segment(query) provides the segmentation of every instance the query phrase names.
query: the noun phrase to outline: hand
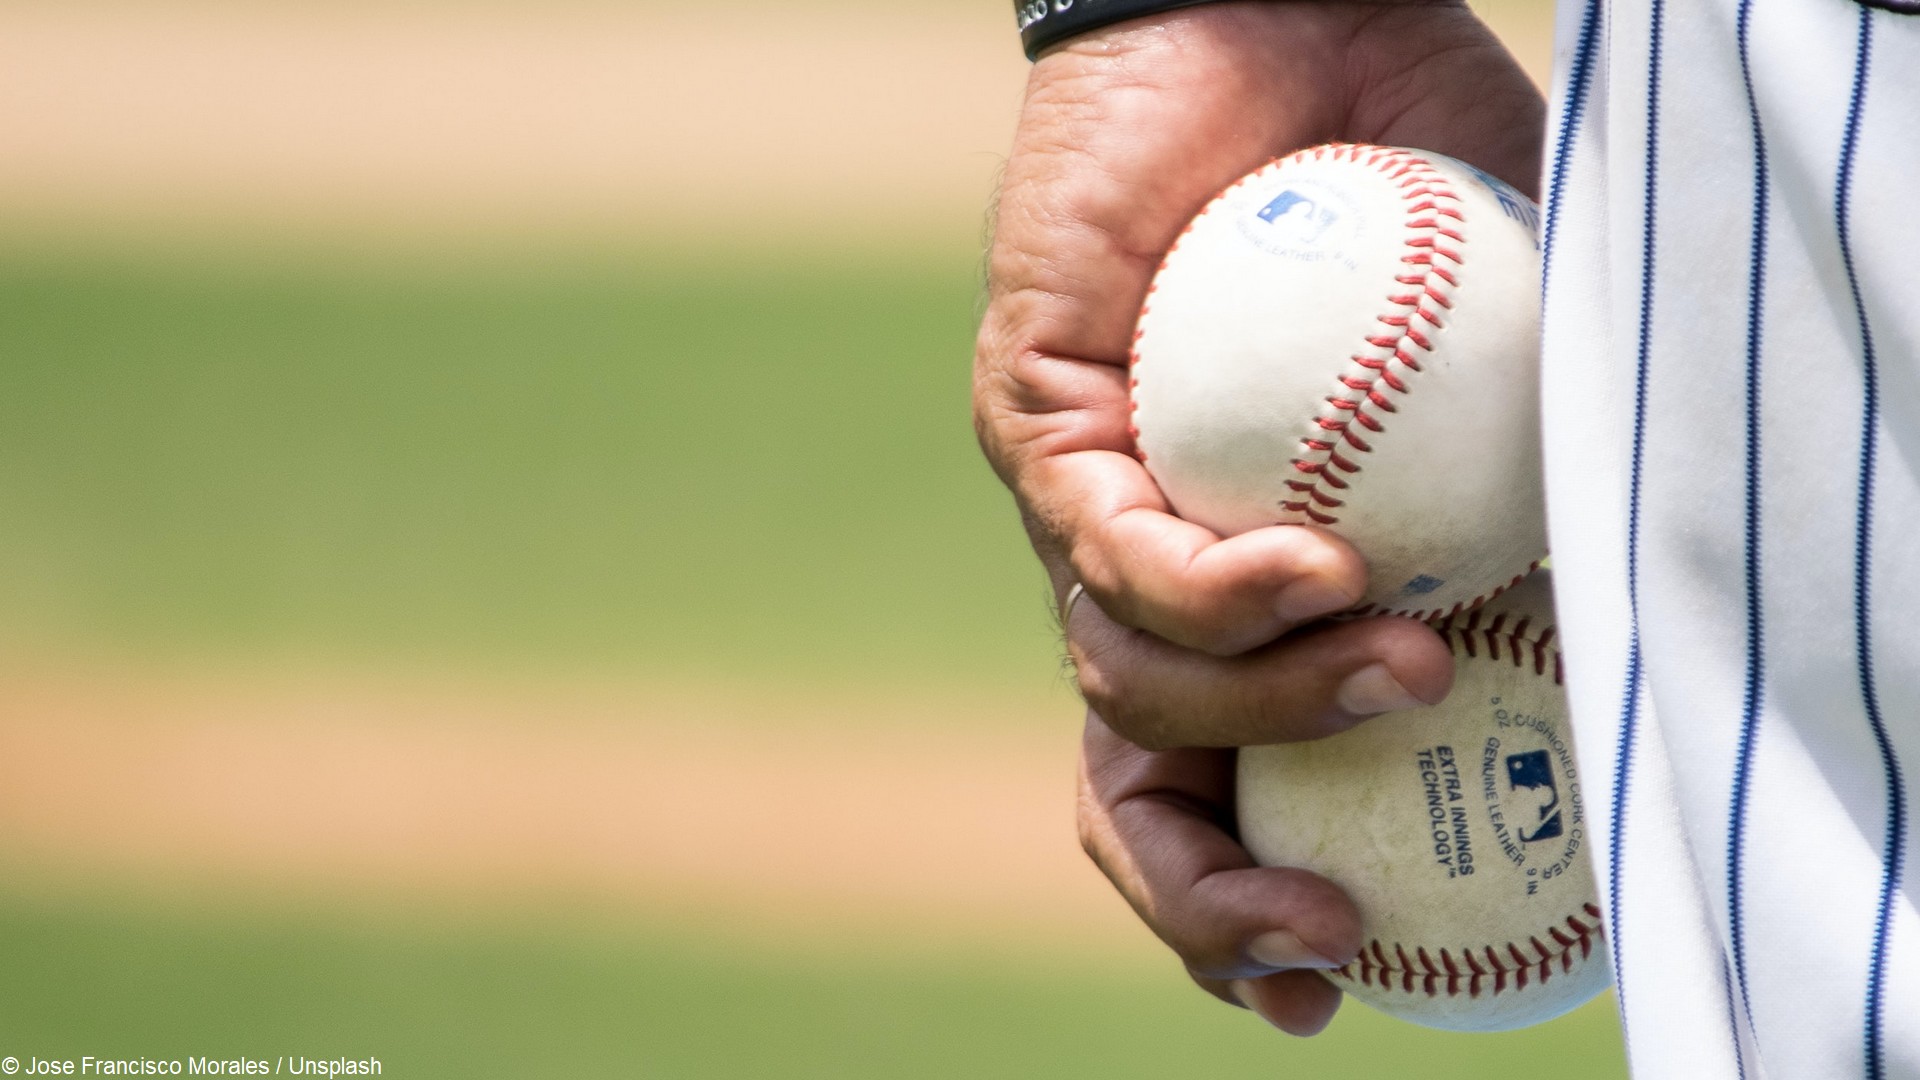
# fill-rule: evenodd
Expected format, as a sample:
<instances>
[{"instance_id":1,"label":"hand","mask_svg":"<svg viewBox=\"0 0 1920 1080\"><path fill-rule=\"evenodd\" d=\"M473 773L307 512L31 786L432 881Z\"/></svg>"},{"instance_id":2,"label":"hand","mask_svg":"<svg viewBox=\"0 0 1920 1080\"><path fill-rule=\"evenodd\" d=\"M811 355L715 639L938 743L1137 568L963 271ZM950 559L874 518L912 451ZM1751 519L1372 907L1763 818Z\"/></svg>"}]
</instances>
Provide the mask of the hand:
<instances>
[{"instance_id":1,"label":"hand","mask_svg":"<svg viewBox=\"0 0 1920 1080\"><path fill-rule=\"evenodd\" d=\"M1351 961L1360 945L1358 912L1334 885L1301 870L1256 867L1232 832L1233 755L1225 750L1152 748L1244 745L1331 733L1372 714L1445 697L1453 669L1443 644L1418 624L1383 618L1294 630L1364 594L1365 563L1349 546L1319 529L1273 527L1226 539L1177 519L1131 451L1125 366L1133 323L1157 262L1185 223L1218 189L1273 157L1333 139L1419 146L1467 160L1535 192L1545 110L1536 90L1491 34L1459 3L1216 2L1117 25L1066 43L1036 63L999 203L987 309L976 354L975 423L988 458L1011 489L1058 596L1080 581L1088 592L1064 627L1089 712L1083 758L1079 821L1085 849L1203 987L1295 1034L1313 1034L1331 1019L1341 995L1311 971Z\"/></svg>"},{"instance_id":2,"label":"hand","mask_svg":"<svg viewBox=\"0 0 1920 1080\"><path fill-rule=\"evenodd\" d=\"M1121 738L1089 711L1083 745L1078 816L1082 845L1152 930L1178 955L1197 984L1221 999L1251 1009L1283 1031L1300 1036L1316 1034L1328 1024L1341 1003L1341 992L1314 972L1352 962L1363 943L1358 912L1337 886L1304 870L1257 867L1232 834L1234 752L1221 750L1146 751Z\"/></svg>"},{"instance_id":3,"label":"hand","mask_svg":"<svg viewBox=\"0 0 1920 1080\"><path fill-rule=\"evenodd\" d=\"M974 383L976 425L987 456L1015 494L1034 545L1060 594L1078 580L1088 592L1065 629L1083 694L1117 732L1146 747L1239 745L1327 734L1378 712L1439 701L1449 688L1452 666L1443 644L1422 626L1398 619L1361 620L1290 634L1294 628L1351 604L1364 593L1365 567L1359 553L1324 531L1288 525L1225 539L1177 518L1131 451L1126 363L1134 319L1158 261L1186 221L1224 185L1277 155L1332 139L1415 145L1469 160L1531 191L1536 185L1544 111L1538 93L1499 43L1462 4L1446 2L1372 3L1241 0L1206 4L1124 23L1064 43L1035 64L1000 199Z\"/></svg>"}]
</instances>

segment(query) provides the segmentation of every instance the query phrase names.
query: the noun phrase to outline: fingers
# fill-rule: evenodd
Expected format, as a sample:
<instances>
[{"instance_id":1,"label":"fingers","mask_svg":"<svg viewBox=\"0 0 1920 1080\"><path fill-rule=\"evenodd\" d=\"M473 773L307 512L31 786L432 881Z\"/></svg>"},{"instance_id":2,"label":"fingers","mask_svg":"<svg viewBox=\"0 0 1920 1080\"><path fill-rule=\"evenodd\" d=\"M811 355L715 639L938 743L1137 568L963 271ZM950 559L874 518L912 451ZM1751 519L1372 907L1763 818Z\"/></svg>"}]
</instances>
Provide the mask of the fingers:
<instances>
[{"instance_id":1,"label":"fingers","mask_svg":"<svg viewBox=\"0 0 1920 1080\"><path fill-rule=\"evenodd\" d=\"M1229 1004L1254 1012L1274 1027L1290 1035L1308 1037L1322 1032L1337 1012L1343 999L1342 993L1322 977L1310 971L1286 971L1262 977L1227 981L1207 978L1189 970L1188 974L1200 988Z\"/></svg>"},{"instance_id":2,"label":"fingers","mask_svg":"<svg viewBox=\"0 0 1920 1080\"><path fill-rule=\"evenodd\" d=\"M1539 90L1494 33L1464 5L1378 5L1360 25L1349 53L1360 67L1357 78L1361 88L1350 121L1377 143L1418 147L1471 162L1538 199L1546 105Z\"/></svg>"},{"instance_id":3,"label":"fingers","mask_svg":"<svg viewBox=\"0 0 1920 1080\"><path fill-rule=\"evenodd\" d=\"M1319 1034L1331 1022L1344 998L1340 991L1318 975L1304 971L1290 971L1255 979L1236 980L1228 985L1233 1000L1259 1015L1273 1026L1288 1034L1303 1037Z\"/></svg>"},{"instance_id":4,"label":"fingers","mask_svg":"<svg viewBox=\"0 0 1920 1080\"><path fill-rule=\"evenodd\" d=\"M1028 373L1017 378L989 368L976 383L976 411L982 444L1020 500L1037 549L1070 572L1115 620L1188 648L1229 656L1270 641L1301 623L1351 606L1365 593L1365 560L1339 537L1314 527L1276 526L1226 538L1175 516L1157 485L1133 455L1123 370L1029 357Z\"/></svg>"},{"instance_id":5,"label":"fingers","mask_svg":"<svg viewBox=\"0 0 1920 1080\"><path fill-rule=\"evenodd\" d=\"M1131 457L1115 453L1078 453L1047 459L1031 470L1034 516L1059 543L1075 577L1113 620L1186 648L1224 656L1241 653L1272 640L1303 623L1351 606L1365 593L1365 560L1341 538L1318 528L1276 526L1226 538L1172 515L1154 482Z\"/></svg>"},{"instance_id":6,"label":"fingers","mask_svg":"<svg viewBox=\"0 0 1920 1080\"><path fill-rule=\"evenodd\" d=\"M1196 750L1149 752L1127 743L1090 712L1083 747L1080 823L1084 848L1156 934L1174 950L1203 989L1253 1009L1283 1031L1310 1035L1326 1025L1339 1003L1339 991L1312 972L1351 963L1362 945L1358 912L1337 886L1302 869L1258 867L1231 834L1232 752Z\"/></svg>"},{"instance_id":7,"label":"fingers","mask_svg":"<svg viewBox=\"0 0 1920 1080\"><path fill-rule=\"evenodd\" d=\"M1096 713L1089 712L1083 745L1082 840L1092 857L1148 923L1197 974L1216 979L1256 978L1286 969L1338 967L1355 959L1361 945L1358 913L1344 894L1327 880L1299 869L1257 866L1232 834L1233 753L1201 750L1144 751L1116 735Z\"/></svg>"},{"instance_id":8,"label":"fingers","mask_svg":"<svg viewBox=\"0 0 1920 1080\"><path fill-rule=\"evenodd\" d=\"M1113 730L1145 749L1246 746L1317 738L1343 731L1371 715L1443 701L1452 685L1455 663L1443 640L1427 626L1408 619L1387 617L1320 624L1239 656L1219 656L1177 647L1154 636L1124 626L1106 616L1090 592L1073 609L1066 636L1083 697Z\"/></svg>"},{"instance_id":9,"label":"fingers","mask_svg":"<svg viewBox=\"0 0 1920 1080\"><path fill-rule=\"evenodd\" d=\"M1233 656L1263 644L1308 621L1348 608L1359 601L1367 585L1365 560L1346 542L1322 530L1291 526L1272 527L1222 539L1206 529L1156 512L1136 508L1082 530L1070 556L1080 580L1114 621L1155 634L1172 643L1219 656Z\"/></svg>"}]
</instances>

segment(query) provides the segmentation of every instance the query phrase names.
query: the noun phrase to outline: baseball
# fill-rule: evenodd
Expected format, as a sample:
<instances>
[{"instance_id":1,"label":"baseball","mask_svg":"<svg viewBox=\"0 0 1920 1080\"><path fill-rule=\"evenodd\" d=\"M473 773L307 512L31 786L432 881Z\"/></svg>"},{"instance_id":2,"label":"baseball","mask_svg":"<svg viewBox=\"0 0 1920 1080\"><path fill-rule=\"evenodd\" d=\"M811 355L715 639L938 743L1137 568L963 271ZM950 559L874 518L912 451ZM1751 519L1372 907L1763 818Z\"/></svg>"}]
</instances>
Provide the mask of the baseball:
<instances>
[{"instance_id":1,"label":"baseball","mask_svg":"<svg viewBox=\"0 0 1920 1080\"><path fill-rule=\"evenodd\" d=\"M1179 516L1226 535L1277 524L1318 524L1341 534L1368 560L1371 585L1359 611L1425 617L1464 610L1524 576L1546 553L1538 398L1540 275L1537 207L1509 185L1452 159L1418 150L1337 144L1304 151L1258 169L1223 192L1194 219L1159 269L1140 316L1130 365L1135 449Z\"/></svg>"},{"instance_id":2,"label":"baseball","mask_svg":"<svg viewBox=\"0 0 1920 1080\"><path fill-rule=\"evenodd\" d=\"M1443 705L1384 715L1324 740L1244 749L1239 756L1237 799L1242 840L1260 863L1308 868L1342 886L1358 905L1367 941L1357 962L1326 974L1348 994L1389 1014L1432 1027L1468 1031L1508 1030L1549 1020L1589 1000L1610 983L1596 883L1589 867L1588 832L1560 677L1548 571L1543 570L1478 609L1433 620L1455 656L1456 686Z\"/></svg>"}]
</instances>

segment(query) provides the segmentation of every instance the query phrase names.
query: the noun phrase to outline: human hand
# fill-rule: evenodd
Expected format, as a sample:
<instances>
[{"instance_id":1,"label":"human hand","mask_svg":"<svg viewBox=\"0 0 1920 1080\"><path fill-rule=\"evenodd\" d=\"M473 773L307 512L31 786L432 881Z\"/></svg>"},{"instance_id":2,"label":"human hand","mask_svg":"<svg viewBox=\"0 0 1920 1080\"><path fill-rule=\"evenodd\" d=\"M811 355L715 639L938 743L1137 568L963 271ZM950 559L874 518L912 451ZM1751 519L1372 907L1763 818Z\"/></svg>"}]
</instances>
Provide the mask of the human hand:
<instances>
[{"instance_id":1,"label":"human hand","mask_svg":"<svg viewBox=\"0 0 1920 1080\"><path fill-rule=\"evenodd\" d=\"M1452 662L1436 636L1406 619L1371 619L1290 631L1356 601L1364 593L1365 562L1352 548L1325 531L1292 526L1262 529L1226 539L1177 518L1131 450L1126 366L1134 321L1154 270L1181 227L1221 187L1275 156L1334 139L1420 146L1473 162L1529 190L1535 189L1544 113L1538 93L1490 32L1460 3L1375 3L1241 0L1206 4L1106 28L1063 44L1036 63L1000 199L975 379L975 420L986 454L1016 497L1034 545L1061 596L1076 581L1088 592L1065 627L1083 694L1117 732L1145 747L1241 745L1328 734L1378 712L1438 701L1450 686Z\"/></svg>"},{"instance_id":2,"label":"human hand","mask_svg":"<svg viewBox=\"0 0 1920 1080\"><path fill-rule=\"evenodd\" d=\"M1362 943L1359 915L1351 902L1334 884L1304 870L1257 866L1233 833L1234 752L1225 750L1145 751L1116 734L1090 710L1083 741L1077 818L1083 847L1156 935L1174 950L1197 985L1225 1001L1249 1008L1280 1029L1297 1036L1315 1035L1328 1024L1342 1001L1341 991L1314 971L1337 967L1356 958Z\"/></svg>"}]
</instances>

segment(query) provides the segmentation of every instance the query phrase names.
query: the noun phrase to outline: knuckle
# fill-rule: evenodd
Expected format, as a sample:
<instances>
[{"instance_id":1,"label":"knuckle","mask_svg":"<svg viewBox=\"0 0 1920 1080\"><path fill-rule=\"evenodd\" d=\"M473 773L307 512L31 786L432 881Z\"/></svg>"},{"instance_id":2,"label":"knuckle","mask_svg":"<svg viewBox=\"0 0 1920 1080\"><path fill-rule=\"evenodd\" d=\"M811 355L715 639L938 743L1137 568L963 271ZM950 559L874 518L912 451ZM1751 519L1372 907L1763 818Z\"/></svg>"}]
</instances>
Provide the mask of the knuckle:
<instances>
[{"instance_id":1,"label":"knuckle","mask_svg":"<svg viewBox=\"0 0 1920 1080\"><path fill-rule=\"evenodd\" d=\"M1076 829L1078 841L1082 851L1098 866L1102 865L1102 855L1101 832L1098 824L1100 817L1098 807L1089 793L1083 791L1076 801Z\"/></svg>"},{"instance_id":2,"label":"knuckle","mask_svg":"<svg viewBox=\"0 0 1920 1080\"><path fill-rule=\"evenodd\" d=\"M1002 344L992 357L979 363L976 383L979 393L1010 412L1027 415L1045 415L1058 410L1060 389L1056 384L1058 359L1036 347Z\"/></svg>"},{"instance_id":3,"label":"knuckle","mask_svg":"<svg viewBox=\"0 0 1920 1080\"><path fill-rule=\"evenodd\" d=\"M1079 691L1086 704L1103 718L1109 727L1124 737L1127 707L1123 696L1116 693L1102 666L1084 655L1075 658L1076 677Z\"/></svg>"},{"instance_id":4,"label":"knuckle","mask_svg":"<svg viewBox=\"0 0 1920 1080\"><path fill-rule=\"evenodd\" d=\"M1098 535L1099 530L1082 529L1072 537L1072 542L1068 546L1068 559L1076 580L1087 590L1086 602L1092 602L1112 618L1119 618L1122 596L1117 578L1106 555L1102 537ZM1063 527L1056 532L1065 539L1066 535Z\"/></svg>"},{"instance_id":5,"label":"knuckle","mask_svg":"<svg viewBox=\"0 0 1920 1080\"><path fill-rule=\"evenodd\" d=\"M1183 744L1173 736L1176 726L1163 708L1145 695L1133 692L1124 684L1125 663L1112 663L1110 658L1097 653L1083 653L1078 659L1077 669L1080 692L1089 707L1100 716L1114 733L1139 748L1151 751L1164 751Z\"/></svg>"},{"instance_id":6,"label":"knuckle","mask_svg":"<svg viewBox=\"0 0 1920 1080\"><path fill-rule=\"evenodd\" d=\"M1067 629L1069 657L1074 666L1079 691L1085 702L1111 726L1115 717L1107 710L1121 707L1128 695L1123 684L1126 665L1115 653L1110 635L1083 631L1075 635L1070 625ZM1090 601L1090 595L1079 602L1084 605ZM1084 618L1075 621L1085 623Z\"/></svg>"}]
</instances>

